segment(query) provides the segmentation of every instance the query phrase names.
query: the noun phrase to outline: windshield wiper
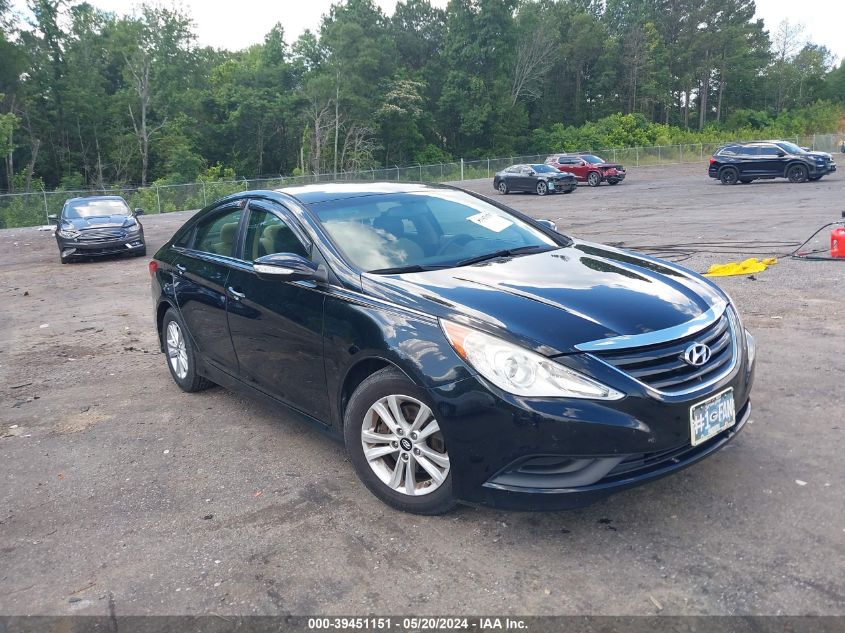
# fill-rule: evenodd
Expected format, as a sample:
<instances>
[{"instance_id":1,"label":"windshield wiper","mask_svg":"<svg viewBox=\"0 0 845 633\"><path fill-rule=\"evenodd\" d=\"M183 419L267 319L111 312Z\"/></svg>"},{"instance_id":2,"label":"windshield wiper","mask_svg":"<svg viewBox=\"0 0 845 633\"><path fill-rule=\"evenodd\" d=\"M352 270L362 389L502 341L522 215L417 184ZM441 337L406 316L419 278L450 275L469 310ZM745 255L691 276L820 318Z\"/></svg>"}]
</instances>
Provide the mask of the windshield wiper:
<instances>
[{"instance_id":1,"label":"windshield wiper","mask_svg":"<svg viewBox=\"0 0 845 633\"><path fill-rule=\"evenodd\" d=\"M453 265L458 266L466 266L485 261L505 257L510 257L523 254L529 254L535 252L542 252L556 248L546 245L533 245L508 249L504 249L462 260Z\"/></svg>"},{"instance_id":2,"label":"windshield wiper","mask_svg":"<svg viewBox=\"0 0 845 633\"><path fill-rule=\"evenodd\" d=\"M396 274L405 273L422 272L445 268L448 266L440 265L432 265L426 266L415 264L405 266L393 267L378 269L367 271L371 274Z\"/></svg>"}]
</instances>

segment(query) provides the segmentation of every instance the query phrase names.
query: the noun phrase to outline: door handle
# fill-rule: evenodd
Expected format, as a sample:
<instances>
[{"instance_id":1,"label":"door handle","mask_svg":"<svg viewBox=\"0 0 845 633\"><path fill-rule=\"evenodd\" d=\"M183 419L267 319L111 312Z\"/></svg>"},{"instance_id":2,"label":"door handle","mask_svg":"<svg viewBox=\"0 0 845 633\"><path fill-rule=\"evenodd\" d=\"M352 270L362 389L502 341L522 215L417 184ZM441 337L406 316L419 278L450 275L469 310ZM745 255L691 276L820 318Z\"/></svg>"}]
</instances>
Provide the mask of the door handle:
<instances>
[{"instance_id":1,"label":"door handle","mask_svg":"<svg viewBox=\"0 0 845 633\"><path fill-rule=\"evenodd\" d=\"M234 301L239 301L245 298L246 296L245 294L236 290L231 286L226 289L229 295Z\"/></svg>"},{"instance_id":2,"label":"door handle","mask_svg":"<svg viewBox=\"0 0 845 633\"><path fill-rule=\"evenodd\" d=\"M187 269L185 265L180 264L176 264L175 268L177 269L177 274L181 275L185 273Z\"/></svg>"}]
</instances>

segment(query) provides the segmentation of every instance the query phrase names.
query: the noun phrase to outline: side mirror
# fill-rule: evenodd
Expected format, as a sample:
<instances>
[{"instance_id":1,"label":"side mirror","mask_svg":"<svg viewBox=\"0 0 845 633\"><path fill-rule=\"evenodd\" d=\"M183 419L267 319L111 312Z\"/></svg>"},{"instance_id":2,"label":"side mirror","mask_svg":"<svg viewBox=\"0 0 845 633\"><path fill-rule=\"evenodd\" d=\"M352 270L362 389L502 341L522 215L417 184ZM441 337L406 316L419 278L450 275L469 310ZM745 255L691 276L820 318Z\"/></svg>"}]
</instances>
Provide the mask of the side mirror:
<instances>
[{"instance_id":1,"label":"side mirror","mask_svg":"<svg viewBox=\"0 0 845 633\"><path fill-rule=\"evenodd\" d=\"M782 158L786 156L785 152L781 151L778 151L777 156Z\"/></svg>"},{"instance_id":2,"label":"side mirror","mask_svg":"<svg viewBox=\"0 0 845 633\"><path fill-rule=\"evenodd\" d=\"M556 224L552 221L547 219L536 219L535 221L539 224L553 231L557 232L557 228Z\"/></svg>"},{"instance_id":3,"label":"side mirror","mask_svg":"<svg viewBox=\"0 0 845 633\"><path fill-rule=\"evenodd\" d=\"M533 170L529 170L528 173L528 175L532 176L536 175L536 172Z\"/></svg>"},{"instance_id":4,"label":"side mirror","mask_svg":"<svg viewBox=\"0 0 845 633\"><path fill-rule=\"evenodd\" d=\"M134 215L138 216L143 215L145 214L144 210L140 208L136 208L134 211Z\"/></svg>"},{"instance_id":5,"label":"side mirror","mask_svg":"<svg viewBox=\"0 0 845 633\"><path fill-rule=\"evenodd\" d=\"M51 214L47 216L47 218L49 223L58 225L58 218L56 214Z\"/></svg>"},{"instance_id":6,"label":"side mirror","mask_svg":"<svg viewBox=\"0 0 845 633\"><path fill-rule=\"evenodd\" d=\"M260 278L269 280L274 279L282 281L298 281L303 280L326 281L327 275L324 267L320 267L315 263L299 255L291 253L277 253L260 257L253 262L253 268Z\"/></svg>"}]
</instances>

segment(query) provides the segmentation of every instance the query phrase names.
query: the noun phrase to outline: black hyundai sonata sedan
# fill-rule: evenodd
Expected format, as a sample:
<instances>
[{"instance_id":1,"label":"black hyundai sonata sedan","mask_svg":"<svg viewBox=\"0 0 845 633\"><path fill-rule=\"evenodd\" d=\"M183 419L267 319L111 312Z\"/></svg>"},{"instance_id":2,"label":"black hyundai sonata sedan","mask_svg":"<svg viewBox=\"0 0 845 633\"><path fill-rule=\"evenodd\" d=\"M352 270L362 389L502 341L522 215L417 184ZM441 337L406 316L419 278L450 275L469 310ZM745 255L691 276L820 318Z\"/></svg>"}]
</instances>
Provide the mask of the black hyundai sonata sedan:
<instances>
[{"instance_id":1,"label":"black hyundai sonata sedan","mask_svg":"<svg viewBox=\"0 0 845 633\"><path fill-rule=\"evenodd\" d=\"M214 383L249 391L296 412L343 438L356 474L377 497L400 510L428 514L444 512L460 501L514 509L560 509L580 506L615 492L677 471L720 449L740 431L750 414L755 348L728 296L710 281L674 264L565 236L547 225L482 196L443 186L373 183L306 186L238 194L216 202L190 219L150 261L156 326L172 377L184 391L197 391Z\"/></svg>"}]
</instances>

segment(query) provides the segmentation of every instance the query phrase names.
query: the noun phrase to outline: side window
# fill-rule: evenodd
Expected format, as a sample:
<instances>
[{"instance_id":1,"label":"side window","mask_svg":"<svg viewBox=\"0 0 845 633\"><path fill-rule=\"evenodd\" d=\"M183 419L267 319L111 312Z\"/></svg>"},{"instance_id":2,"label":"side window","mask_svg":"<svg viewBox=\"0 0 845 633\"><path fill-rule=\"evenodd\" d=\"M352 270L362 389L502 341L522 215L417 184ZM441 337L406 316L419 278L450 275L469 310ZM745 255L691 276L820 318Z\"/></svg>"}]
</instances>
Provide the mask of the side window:
<instances>
[{"instance_id":1,"label":"side window","mask_svg":"<svg viewBox=\"0 0 845 633\"><path fill-rule=\"evenodd\" d=\"M244 259L251 261L263 256L278 253L293 253L307 258L310 254L284 220L264 209L251 209L247 227L244 251Z\"/></svg>"},{"instance_id":2,"label":"side window","mask_svg":"<svg viewBox=\"0 0 845 633\"><path fill-rule=\"evenodd\" d=\"M227 256L234 256L237 232L243 211L240 207L212 217L197 226L194 246L195 250Z\"/></svg>"}]
</instances>

